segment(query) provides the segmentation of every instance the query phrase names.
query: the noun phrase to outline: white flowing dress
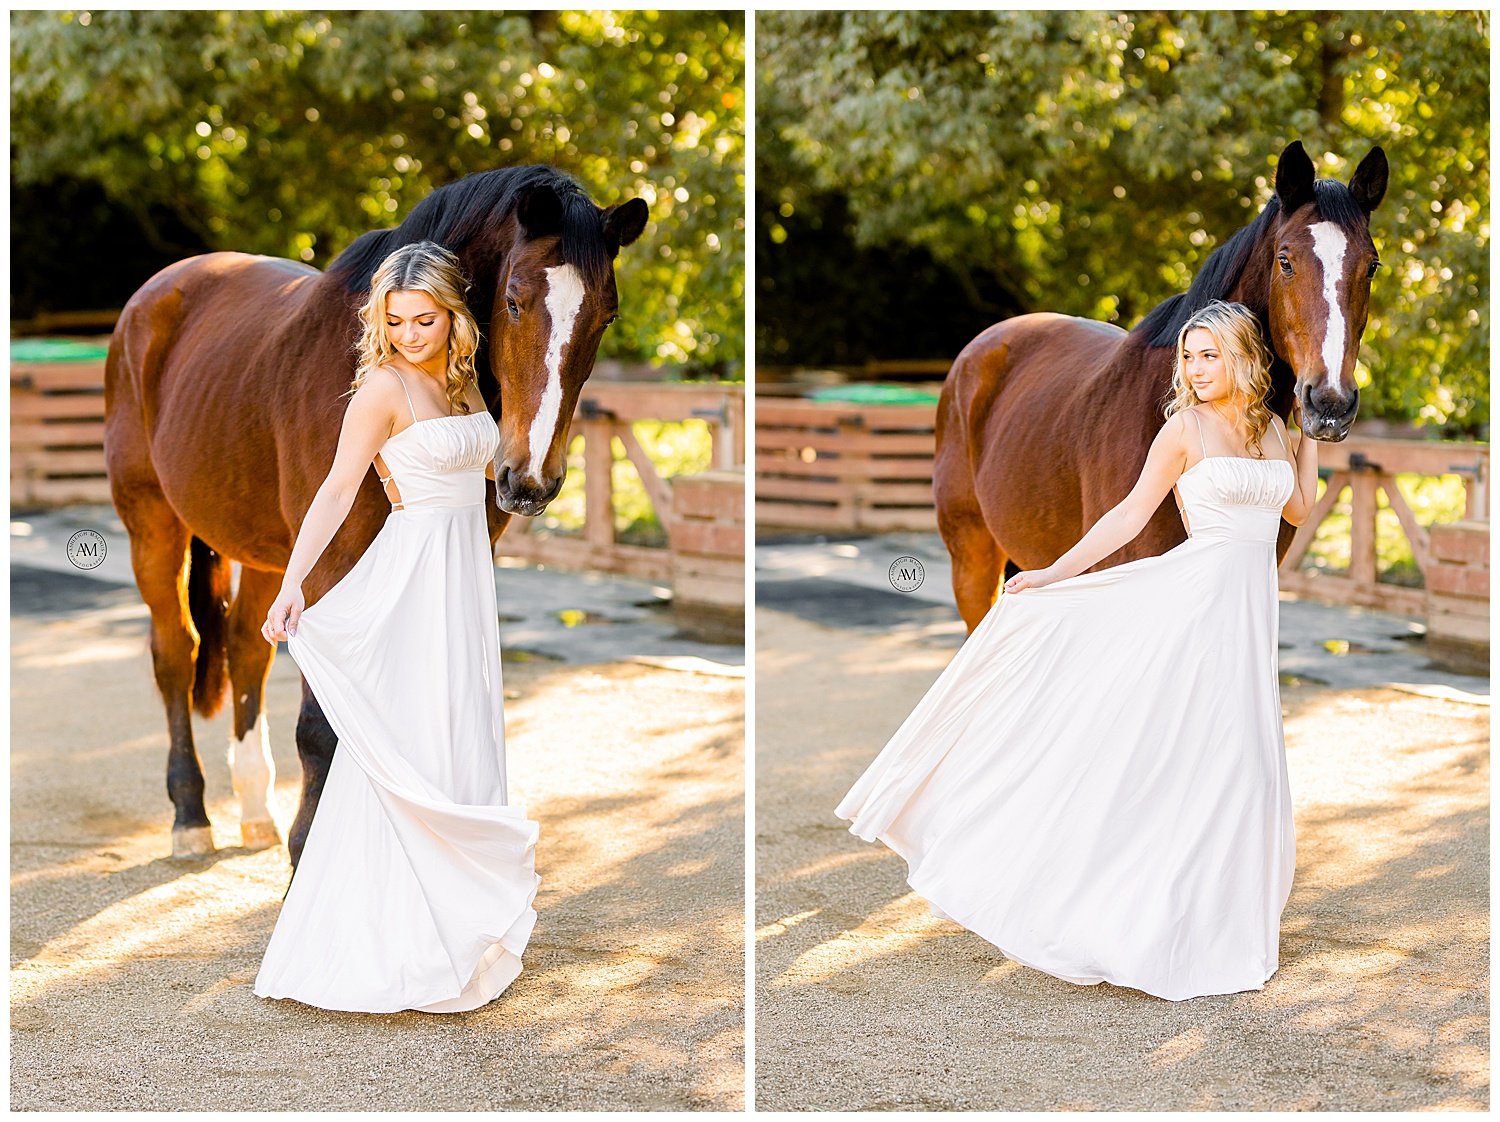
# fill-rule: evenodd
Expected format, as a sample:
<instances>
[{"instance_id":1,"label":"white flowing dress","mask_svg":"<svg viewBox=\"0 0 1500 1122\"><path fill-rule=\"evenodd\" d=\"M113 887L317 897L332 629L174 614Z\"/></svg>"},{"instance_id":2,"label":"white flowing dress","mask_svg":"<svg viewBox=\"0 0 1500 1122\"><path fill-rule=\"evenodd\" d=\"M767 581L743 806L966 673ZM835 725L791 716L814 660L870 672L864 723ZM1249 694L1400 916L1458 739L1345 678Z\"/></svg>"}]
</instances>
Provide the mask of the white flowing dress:
<instances>
[{"instance_id":1,"label":"white flowing dress","mask_svg":"<svg viewBox=\"0 0 1500 1122\"><path fill-rule=\"evenodd\" d=\"M1278 683L1277 537L1281 511L1296 486L1293 465L1285 459L1208 456L1177 481L1192 536L1166 553L1001 596L835 812L859 838L882 841L907 860L910 886L942 915L978 934L1018 962L1077 984L1113 983L1172 1000L1257 989L1277 970L1280 917L1290 892L1296 855Z\"/></svg>"},{"instance_id":2,"label":"white flowing dress","mask_svg":"<svg viewBox=\"0 0 1500 1122\"><path fill-rule=\"evenodd\" d=\"M306 842L255 983L254 993L334 1010L455 1012L475 1008L498 996L521 971L521 956L534 924L536 825L521 806L507 804L500 650L492 555L485 513L485 467L497 449L499 430L487 412L415 421L390 438L380 452L402 495L364 555L334 587L304 611L287 645L339 739Z\"/></svg>"}]
</instances>

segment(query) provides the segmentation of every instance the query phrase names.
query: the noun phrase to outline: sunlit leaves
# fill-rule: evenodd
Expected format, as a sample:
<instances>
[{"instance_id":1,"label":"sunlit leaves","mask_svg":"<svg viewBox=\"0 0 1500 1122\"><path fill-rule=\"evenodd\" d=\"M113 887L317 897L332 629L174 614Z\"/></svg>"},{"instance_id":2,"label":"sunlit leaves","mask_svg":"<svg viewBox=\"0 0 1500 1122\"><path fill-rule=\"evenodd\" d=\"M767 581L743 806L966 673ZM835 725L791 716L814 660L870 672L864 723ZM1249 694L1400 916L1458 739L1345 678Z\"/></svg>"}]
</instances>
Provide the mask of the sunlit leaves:
<instances>
[{"instance_id":1,"label":"sunlit leaves","mask_svg":"<svg viewBox=\"0 0 1500 1122\"><path fill-rule=\"evenodd\" d=\"M97 180L113 198L138 209L165 202L211 245L299 258L321 266L365 229L395 223L435 187L478 170L522 162L550 162L577 176L605 206L638 195L650 203L651 221L640 242L621 254L622 317L606 338L604 354L669 360L738 373L743 348L744 152L742 16L704 12L185 11L18 12L12 14L12 176L22 184L64 175Z\"/></svg>"},{"instance_id":2,"label":"sunlit leaves","mask_svg":"<svg viewBox=\"0 0 1500 1122\"><path fill-rule=\"evenodd\" d=\"M1390 12L1093 12L761 12L757 23L760 192L764 222L777 223L779 210L832 191L845 197L864 245L920 245L956 271L988 271L1033 306L1132 324L1158 301L1185 287L1194 271L1269 198L1276 156L1289 140L1302 139L1323 175L1345 178L1374 143L1386 147L1393 179L1373 226L1385 269L1376 280L1363 357L1361 414L1409 417L1472 429L1488 421L1488 17L1480 13Z\"/></svg>"}]
</instances>

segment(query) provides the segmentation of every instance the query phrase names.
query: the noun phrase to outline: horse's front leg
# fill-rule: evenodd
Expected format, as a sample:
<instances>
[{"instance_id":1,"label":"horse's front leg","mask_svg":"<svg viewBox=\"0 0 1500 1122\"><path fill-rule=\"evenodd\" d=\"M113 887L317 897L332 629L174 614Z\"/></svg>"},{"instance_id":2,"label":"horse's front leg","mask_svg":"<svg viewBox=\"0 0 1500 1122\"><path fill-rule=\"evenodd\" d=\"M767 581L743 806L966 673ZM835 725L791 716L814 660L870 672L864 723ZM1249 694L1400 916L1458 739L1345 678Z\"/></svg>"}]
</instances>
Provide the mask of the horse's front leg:
<instances>
[{"instance_id":1,"label":"horse's front leg","mask_svg":"<svg viewBox=\"0 0 1500 1122\"><path fill-rule=\"evenodd\" d=\"M296 741L303 774L301 799L288 839L289 854L294 871L310 828L337 743L336 733L326 719L316 698L304 676L303 683L303 696L296 729Z\"/></svg>"}]
</instances>

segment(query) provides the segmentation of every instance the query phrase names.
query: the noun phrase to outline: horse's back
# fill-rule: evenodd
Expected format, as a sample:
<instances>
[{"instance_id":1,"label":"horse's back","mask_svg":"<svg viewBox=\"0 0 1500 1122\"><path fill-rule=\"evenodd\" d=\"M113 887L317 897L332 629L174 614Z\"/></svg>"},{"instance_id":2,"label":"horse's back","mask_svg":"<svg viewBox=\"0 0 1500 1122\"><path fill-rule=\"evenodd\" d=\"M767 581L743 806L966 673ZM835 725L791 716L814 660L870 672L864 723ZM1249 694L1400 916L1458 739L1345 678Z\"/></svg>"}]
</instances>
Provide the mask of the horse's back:
<instances>
[{"instance_id":1,"label":"horse's back","mask_svg":"<svg viewBox=\"0 0 1500 1122\"><path fill-rule=\"evenodd\" d=\"M253 416L250 407L285 389L268 380L266 355L327 333L313 330L319 302L313 298L321 272L296 261L236 252L216 252L178 260L155 273L127 300L112 335L105 371L105 443L112 470L162 474L169 459L220 455Z\"/></svg>"},{"instance_id":2,"label":"horse's back","mask_svg":"<svg viewBox=\"0 0 1500 1122\"><path fill-rule=\"evenodd\" d=\"M121 316L122 322L150 312L165 300L181 301L184 311L190 314L204 310L202 305L224 299L236 301L259 298L285 300L301 290L309 280L322 276L316 268L288 259L229 251L219 251L186 258L164 267L142 284L127 302Z\"/></svg>"},{"instance_id":3,"label":"horse's back","mask_svg":"<svg viewBox=\"0 0 1500 1122\"><path fill-rule=\"evenodd\" d=\"M1040 312L1027 314L1000 321L977 335L958 355L948 377L963 379L1003 373L1000 365L1017 366L1037 358L1093 367L1103 364L1128 333L1109 323L1057 313Z\"/></svg>"},{"instance_id":4,"label":"horse's back","mask_svg":"<svg viewBox=\"0 0 1500 1122\"><path fill-rule=\"evenodd\" d=\"M951 421L960 420L969 441L984 442L984 432L997 403L1004 398L1032 408L1061 409L1074 393L1084 393L1093 376L1105 368L1127 333L1114 325L1059 313L1041 312L1017 316L992 325L973 339L957 356L942 389Z\"/></svg>"},{"instance_id":5,"label":"horse's back","mask_svg":"<svg viewBox=\"0 0 1500 1122\"><path fill-rule=\"evenodd\" d=\"M185 359L198 364L233 340L232 352L243 357L244 348L286 329L306 308L321 272L311 266L281 258L226 251L193 256L168 265L149 278L128 300L118 320L111 342L110 378L118 379L124 370L145 385L154 384L168 368Z\"/></svg>"}]
</instances>

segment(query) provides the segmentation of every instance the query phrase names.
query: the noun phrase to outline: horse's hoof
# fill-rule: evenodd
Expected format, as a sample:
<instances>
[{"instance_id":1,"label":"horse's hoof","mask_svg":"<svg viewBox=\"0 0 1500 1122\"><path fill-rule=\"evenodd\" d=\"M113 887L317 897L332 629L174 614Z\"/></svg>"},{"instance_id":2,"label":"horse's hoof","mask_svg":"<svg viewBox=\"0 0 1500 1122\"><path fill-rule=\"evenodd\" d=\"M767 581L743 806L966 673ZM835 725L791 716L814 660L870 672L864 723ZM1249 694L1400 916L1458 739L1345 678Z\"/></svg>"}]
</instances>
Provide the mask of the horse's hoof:
<instances>
[{"instance_id":1,"label":"horse's hoof","mask_svg":"<svg viewBox=\"0 0 1500 1122\"><path fill-rule=\"evenodd\" d=\"M241 839L243 847L249 849L261 849L273 847L281 844L282 839L274 821L268 820L243 821L241 825Z\"/></svg>"},{"instance_id":2,"label":"horse's hoof","mask_svg":"<svg viewBox=\"0 0 1500 1122\"><path fill-rule=\"evenodd\" d=\"M217 852L213 841L211 826L178 828L173 829L173 858L199 857Z\"/></svg>"}]
</instances>

